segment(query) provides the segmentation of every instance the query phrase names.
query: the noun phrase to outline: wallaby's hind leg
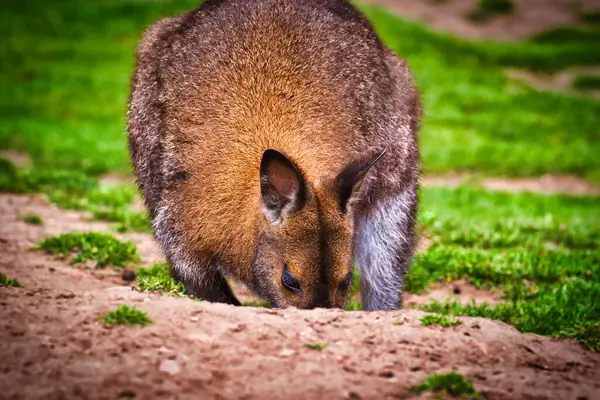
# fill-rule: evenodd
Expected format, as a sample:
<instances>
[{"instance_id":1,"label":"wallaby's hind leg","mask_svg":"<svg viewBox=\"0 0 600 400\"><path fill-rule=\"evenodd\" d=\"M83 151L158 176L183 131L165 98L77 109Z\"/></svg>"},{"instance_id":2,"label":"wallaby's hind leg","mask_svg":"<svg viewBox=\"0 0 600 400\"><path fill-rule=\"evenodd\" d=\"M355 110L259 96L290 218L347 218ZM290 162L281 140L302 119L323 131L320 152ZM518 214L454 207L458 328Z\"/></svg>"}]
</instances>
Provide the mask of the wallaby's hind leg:
<instances>
[{"instance_id":1,"label":"wallaby's hind leg","mask_svg":"<svg viewBox=\"0 0 600 400\"><path fill-rule=\"evenodd\" d=\"M396 310L401 308L403 279L413 254L415 240L414 233L416 207L416 193L409 188L397 195L377 202L358 214L356 218L356 229L354 257L360 271L362 308L369 311L382 310Z\"/></svg>"},{"instance_id":2,"label":"wallaby's hind leg","mask_svg":"<svg viewBox=\"0 0 600 400\"><path fill-rule=\"evenodd\" d=\"M206 301L224 303L239 306L241 304L235 296L226 280L216 266L212 265L202 269L206 271L200 275L194 271L190 273L181 273L186 270L175 264L172 270L173 276L176 281L183 283L187 294Z\"/></svg>"}]
</instances>

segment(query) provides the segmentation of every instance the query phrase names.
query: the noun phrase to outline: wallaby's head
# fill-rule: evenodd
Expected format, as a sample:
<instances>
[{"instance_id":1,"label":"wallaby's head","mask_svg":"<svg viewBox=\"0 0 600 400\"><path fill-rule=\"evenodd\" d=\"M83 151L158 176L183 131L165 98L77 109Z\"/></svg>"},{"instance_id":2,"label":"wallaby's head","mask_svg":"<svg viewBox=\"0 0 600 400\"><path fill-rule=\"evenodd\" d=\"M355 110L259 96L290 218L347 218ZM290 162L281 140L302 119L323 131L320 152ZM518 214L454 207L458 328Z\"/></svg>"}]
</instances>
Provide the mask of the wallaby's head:
<instances>
[{"instance_id":1,"label":"wallaby's head","mask_svg":"<svg viewBox=\"0 0 600 400\"><path fill-rule=\"evenodd\" d=\"M383 156L384 152L370 153L349 162L338 172L317 182L308 182L300 166L278 150L269 149L264 152L260 167L260 188L259 217L265 221L261 225L253 263L254 283L258 292L275 307L315 308L344 307L349 297L353 274L352 242L353 238L353 218L351 211L351 203L369 169Z\"/></svg>"}]
</instances>

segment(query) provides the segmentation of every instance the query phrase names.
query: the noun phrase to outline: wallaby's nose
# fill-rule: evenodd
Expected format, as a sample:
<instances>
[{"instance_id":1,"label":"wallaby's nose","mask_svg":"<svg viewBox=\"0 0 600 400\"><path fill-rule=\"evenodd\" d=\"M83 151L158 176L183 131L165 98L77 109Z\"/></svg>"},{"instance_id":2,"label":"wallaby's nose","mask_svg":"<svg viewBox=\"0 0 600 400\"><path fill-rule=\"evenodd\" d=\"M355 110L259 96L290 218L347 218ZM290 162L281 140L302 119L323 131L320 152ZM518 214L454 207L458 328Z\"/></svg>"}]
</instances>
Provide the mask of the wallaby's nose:
<instances>
[{"instance_id":1,"label":"wallaby's nose","mask_svg":"<svg viewBox=\"0 0 600 400\"><path fill-rule=\"evenodd\" d=\"M333 301L332 303L331 299L321 299L312 303L308 308L309 309L322 308L332 308L333 306Z\"/></svg>"}]
</instances>

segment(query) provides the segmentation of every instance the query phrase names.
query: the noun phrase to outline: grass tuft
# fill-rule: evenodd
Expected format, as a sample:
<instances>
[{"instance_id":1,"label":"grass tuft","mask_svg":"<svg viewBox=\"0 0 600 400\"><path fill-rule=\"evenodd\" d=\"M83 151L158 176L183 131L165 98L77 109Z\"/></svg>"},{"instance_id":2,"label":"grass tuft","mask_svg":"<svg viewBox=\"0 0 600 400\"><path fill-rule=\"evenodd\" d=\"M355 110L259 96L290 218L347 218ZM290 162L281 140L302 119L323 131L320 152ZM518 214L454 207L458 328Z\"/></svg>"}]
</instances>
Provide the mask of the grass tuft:
<instances>
[{"instance_id":1,"label":"grass tuft","mask_svg":"<svg viewBox=\"0 0 600 400\"><path fill-rule=\"evenodd\" d=\"M565 26L563 27L559 27L551 28L535 35L530 38L530 41L536 43L553 45L562 44L583 44L588 43L591 47L600 44L600 30L598 27L576 26Z\"/></svg>"},{"instance_id":2,"label":"grass tuft","mask_svg":"<svg viewBox=\"0 0 600 400\"><path fill-rule=\"evenodd\" d=\"M0 192L8 192L13 187L16 175L17 175L17 169L13 162L5 158L0 158Z\"/></svg>"},{"instance_id":3,"label":"grass tuft","mask_svg":"<svg viewBox=\"0 0 600 400\"><path fill-rule=\"evenodd\" d=\"M57 170L41 171L17 170L14 166L10 167L10 162L2 161L0 164L0 192L11 193L51 193L56 201L62 201L65 203L60 205L69 205L72 198L84 195L92 191L97 185L96 181L84 173L75 171L65 171Z\"/></svg>"},{"instance_id":4,"label":"grass tuft","mask_svg":"<svg viewBox=\"0 0 600 400\"><path fill-rule=\"evenodd\" d=\"M325 349L328 345L323 343L310 343L303 346L307 348L307 349L321 351Z\"/></svg>"},{"instance_id":5,"label":"grass tuft","mask_svg":"<svg viewBox=\"0 0 600 400\"><path fill-rule=\"evenodd\" d=\"M139 256L136 248L134 244L128 241L122 241L110 235L93 232L85 233L69 233L47 238L37 245L33 250L42 250L51 255L58 255L65 259L71 256L75 256L69 261L69 265L82 264L90 260L96 262L95 268L103 268L109 265L119 267L125 267L128 263L139 261Z\"/></svg>"},{"instance_id":6,"label":"grass tuft","mask_svg":"<svg viewBox=\"0 0 600 400\"><path fill-rule=\"evenodd\" d=\"M131 211L130 206L137 196L136 190L133 186L120 184L99 185L97 180L83 173L74 171L56 171L18 170L8 161L0 160L0 192L17 193L41 193L46 195L50 201L63 208L90 212L94 220L102 220L117 223L116 229L120 232L135 231L150 233L151 227L147 213Z\"/></svg>"},{"instance_id":7,"label":"grass tuft","mask_svg":"<svg viewBox=\"0 0 600 400\"><path fill-rule=\"evenodd\" d=\"M348 311L358 311L362 310L360 298L359 294L360 290L360 281L359 270L357 265L355 265L353 271L353 276L352 285L350 289L349 301L345 308Z\"/></svg>"},{"instance_id":8,"label":"grass tuft","mask_svg":"<svg viewBox=\"0 0 600 400\"><path fill-rule=\"evenodd\" d=\"M583 22L594 25L600 25L600 10L595 11L582 12L581 17L582 22Z\"/></svg>"},{"instance_id":9,"label":"grass tuft","mask_svg":"<svg viewBox=\"0 0 600 400\"><path fill-rule=\"evenodd\" d=\"M158 263L149 267L138 269L136 274L138 283L137 290L144 292L158 292L165 295L176 296L185 296L185 290L182 283L178 283L172 278L169 267L166 263Z\"/></svg>"},{"instance_id":10,"label":"grass tuft","mask_svg":"<svg viewBox=\"0 0 600 400\"><path fill-rule=\"evenodd\" d=\"M147 313L139 310L135 308L130 307L126 305L122 305L114 311L111 311L106 314L103 319L106 324L113 325L136 325L146 326L152 323L152 322L147 315Z\"/></svg>"},{"instance_id":11,"label":"grass tuft","mask_svg":"<svg viewBox=\"0 0 600 400\"><path fill-rule=\"evenodd\" d=\"M600 76L596 75L580 75L573 80L572 86L577 89L584 90L600 90Z\"/></svg>"},{"instance_id":12,"label":"grass tuft","mask_svg":"<svg viewBox=\"0 0 600 400\"><path fill-rule=\"evenodd\" d=\"M20 288L24 287L15 279L8 278L5 274L1 273L0 274L0 286L6 287L10 286L11 287Z\"/></svg>"},{"instance_id":13,"label":"grass tuft","mask_svg":"<svg viewBox=\"0 0 600 400\"><path fill-rule=\"evenodd\" d=\"M243 303L243 306L247 307L264 308L271 308L268 302L264 301L248 301Z\"/></svg>"},{"instance_id":14,"label":"grass tuft","mask_svg":"<svg viewBox=\"0 0 600 400\"><path fill-rule=\"evenodd\" d=\"M427 391L440 392L444 395L448 394L454 397L460 398L473 399L481 398L480 396L475 390L472 383L460 374L453 371L452 372L441 374L433 374L417 386L409 388L409 391L414 394L420 394Z\"/></svg>"},{"instance_id":15,"label":"grass tuft","mask_svg":"<svg viewBox=\"0 0 600 400\"><path fill-rule=\"evenodd\" d=\"M23 215L18 218L22 221L29 224L36 225L40 226L43 225L43 221L41 217L37 215Z\"/></svg>"},{"instance_id":16,"label":"grass tuft","mask_svg":"<svg viewBox=\"0 0 600 400\"><path fill-rule=\"evenodd\" d=\"M356 297L351 297L348 303L345 308L345 310L350 311L361 311L362 307L360 298Z\"/></svg>"},{"instance_id":17,"label":"grass tuft","mask_svg":"<svg viewBox=\"0 0 600 400\"><path fill-rule=\"evenodd\" d=\"M463 323L459 320L451 319L444 315L438 314L430 314L421 318L420 320L424 326L439 325L443 327L448 327L461 325Z\"/></svg>"},{"instance_id":18,"label":"grass tuft","mask_svg":"<svg viewBox=\"0 0 600 400\"><path fill-rule=\"evenodd\" d=\"M577 338L580 344L589 349L596 352L600 352L600 323L584 323L571 327L565 328L563 331L559 332L558 336L567 337L572 337Z\"/></svg>"},{"instance_id":19,"label":"grass tuft","mask_svg":"<svg viewBox=\"0 0 600 400\"><path fill-rule=\"evenodd\" d=\"M514 10L514 5L512 0L479 0L476 9L468 15L468 18L473 21L486 21L495 16L501 14L511 14Z\"/></svg>"}]
</instances>

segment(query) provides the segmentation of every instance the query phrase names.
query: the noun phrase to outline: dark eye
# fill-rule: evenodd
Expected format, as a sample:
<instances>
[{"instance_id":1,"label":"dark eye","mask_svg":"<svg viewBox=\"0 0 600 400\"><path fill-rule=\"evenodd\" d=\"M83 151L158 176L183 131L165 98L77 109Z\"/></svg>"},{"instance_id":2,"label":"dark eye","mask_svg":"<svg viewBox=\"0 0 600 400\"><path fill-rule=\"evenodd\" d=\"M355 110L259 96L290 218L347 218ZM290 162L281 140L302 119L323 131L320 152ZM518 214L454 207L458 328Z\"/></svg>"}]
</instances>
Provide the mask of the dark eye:
<instances>
[{"instance_id":1,"label":"dark eye","mask_svg":"<svg viewBox=\"0 0 600 400\"><path fill-rule=\"evenodd\" d=\"M342 292L347 290L351 284L353 279L353 275L351 271L339 285L337 290Z\"/></svg>"},{"instance_id":2,"label":"dark eye","mask_svg":"<svg viewBox=\"0 0 600 400\"><path fill-rule=\"evenodd\" d=\"M294 276L287 268L287 266L284 266L282 273L281 280L284 286L289 290L293 292L300 292L301 290L300 285L298 281Z\"/></svg>"}]
</instances>

